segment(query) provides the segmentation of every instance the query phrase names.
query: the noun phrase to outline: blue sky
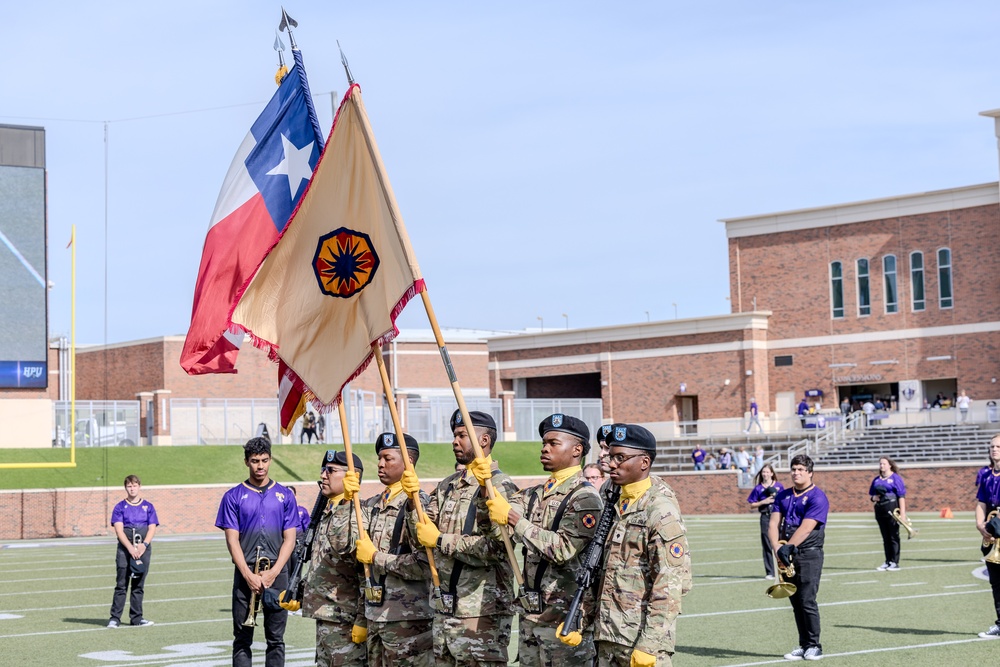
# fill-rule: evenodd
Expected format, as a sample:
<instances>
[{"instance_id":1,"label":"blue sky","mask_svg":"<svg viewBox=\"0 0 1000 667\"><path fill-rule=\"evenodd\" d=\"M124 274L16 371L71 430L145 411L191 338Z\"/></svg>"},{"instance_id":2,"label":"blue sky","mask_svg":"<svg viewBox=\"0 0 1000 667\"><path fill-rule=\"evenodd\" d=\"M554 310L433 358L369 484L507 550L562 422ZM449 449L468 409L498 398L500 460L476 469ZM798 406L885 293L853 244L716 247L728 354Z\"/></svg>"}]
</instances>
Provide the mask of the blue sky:
<instances>
[{"instance_id":1,"label":"blue sky","mask_svg":"<svg viewBox=\"0 0 1000 667\"><path fill-rule=\"evenodd\" d=\"M714 314L729 312L726 239L720 219L996 181L999 162L992 122L977 113L1000 106L1000 72L994 57L1000 6L989 2L747 2L302 3L285 4L293 18L324 132L333 120L329 92L347 89L335 41L341 40L364 100L439 320L444 326L499 329L560 328L594 326L673 318ZM70 331L69 229L78 225L78 340L82 343L114 342L186 332L203 239L223 178L240 142L274 89L275 54L271 49L281 5L266 2L70 3L41 1L5 7L4 44L10 57L1 74L0 123L44 126L48 135L50 335ZM403 312L402 327L427 326L419 301ZM107 234L105 238L104 121L109 121ZM803 299L826 288L802 284Z\"/></svg>"}]
</instances>

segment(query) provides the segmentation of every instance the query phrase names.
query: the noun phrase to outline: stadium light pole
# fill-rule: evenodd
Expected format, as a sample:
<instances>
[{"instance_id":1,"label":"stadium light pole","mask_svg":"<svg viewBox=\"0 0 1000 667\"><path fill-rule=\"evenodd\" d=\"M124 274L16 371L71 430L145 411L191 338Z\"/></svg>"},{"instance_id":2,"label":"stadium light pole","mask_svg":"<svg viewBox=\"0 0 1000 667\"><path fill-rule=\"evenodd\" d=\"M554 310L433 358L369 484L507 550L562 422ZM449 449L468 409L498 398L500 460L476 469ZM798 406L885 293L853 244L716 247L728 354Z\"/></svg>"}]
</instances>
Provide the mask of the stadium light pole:
<instances>
[{"instance_id":1,"label":"stadium light pole","mask_svg":"<svg viewBox=\"0 0 1000 667\"><path fill-rule=\"evenodd\" d=\"M542 316L538 316L537 318L540 323L540 329L543 333L544 331L544 321Z\"/></svg>"},{"instance_id":2,"label":"stadium light pole","mask_svg":"<svg viewBox=\"0 0 1000 667\"><path fill-rule=\"evenodd\" d=\"M569 318L567 313L563 313L562 316L565 320L566 324L566 327L567 331L570 327L569 326Z\"/></svg>"}]
</instances>

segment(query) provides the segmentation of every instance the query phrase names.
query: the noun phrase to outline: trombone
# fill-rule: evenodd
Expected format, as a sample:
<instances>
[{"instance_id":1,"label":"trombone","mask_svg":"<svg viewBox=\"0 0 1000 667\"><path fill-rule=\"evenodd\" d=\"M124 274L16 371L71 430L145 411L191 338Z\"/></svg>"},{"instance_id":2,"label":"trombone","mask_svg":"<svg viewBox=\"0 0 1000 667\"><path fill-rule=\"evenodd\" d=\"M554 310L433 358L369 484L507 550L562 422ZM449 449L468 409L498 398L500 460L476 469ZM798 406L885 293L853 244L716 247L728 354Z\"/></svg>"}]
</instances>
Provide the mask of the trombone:
<instances>
[{"instance_id":1,"label":"trombone","mask_svg":"<svg viewBox=\"0 0 1000 667\"><path fill-rule=\"evenodd\" d=\"M902 519L900 515L900 510L897 506L892 512L892 516L896 522L906 530L908 540L918 535L919 529L913 528L911 521Z\"/></svg>"},{"instance_id":2,"label":"trombone","mask_svg":"<svg viewBox=\"0 0 1000 667\"><path fill-rule=\"evenodd\" d=\"M248 616L242 625L246 627L255 627L257 615L260 609L261 600L257 593L253 592L249 601ZM269 558L260 556L260 552L263 547L257 546L256 559L254 573L256 575L263 571L270 570L271 562Z\"/></svg>"},{"instance_id":3,"label":"trombone","mask_svg":"<svg viewBox=\"0 0 1000 667\"><path fill-rule=\"evenodd\" d=\"M795 576L795 572L794 563L789 563L787 567L782 565L776 554L775 549L774 562L777 579L777 583L767 588L766 595L771 598L778 599L788 598L796 593L797 586L785 580L787 578L791 578ZM786 541L779 541L778 546L786 544Z\"/></svg>"},{"instance_id":4,"label":"trombone","mask_svg":"<svg viewBox=\"0 0 1000 667\"><path fill-rule=\"evenodd\" d=\"M1000 540L993 538L984 538L982 545L984 550L989 549L985 556L985 562L996 564L1000 564ZM994 509L986 516L986 523L989 523L992 519L998 515L998 510Z\"/></svg>"}]
</instances>

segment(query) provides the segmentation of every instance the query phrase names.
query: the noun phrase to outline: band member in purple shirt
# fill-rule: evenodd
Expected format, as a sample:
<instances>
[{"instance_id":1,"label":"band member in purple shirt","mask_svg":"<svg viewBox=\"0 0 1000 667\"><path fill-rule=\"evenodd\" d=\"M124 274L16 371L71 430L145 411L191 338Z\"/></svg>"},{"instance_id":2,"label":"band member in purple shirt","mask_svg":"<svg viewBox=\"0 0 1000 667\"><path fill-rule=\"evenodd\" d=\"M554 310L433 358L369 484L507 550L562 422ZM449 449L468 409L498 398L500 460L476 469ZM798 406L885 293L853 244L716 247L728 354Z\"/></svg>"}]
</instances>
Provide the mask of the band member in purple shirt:
<instances>
[{"instance_id":1,"label":"band member in purple shirt","mask_svg":"<svg viewBox=\"0 0 1000 667\"><path fill-rule=\"evenodd\" d=\"M877 568L878 571L899 571L900 546L899 525L893 517L893 511L898 508L901 521L906 519L906 489L903 479L898 473L898 466L889 457L881 457L879 463L879 475L874 478L868 492L874 505L875 516L882 536L885 559L884 563Z\"/></svg>"},{"instance_id":2,"label":"band member in purple shirt","mask_svg":"<svg viewBox=\"0 0 1000 667\"><path fill-rule=\"evenodd\" d=\"M990 442L989 449L990 459L993 463L992 471L982 479L977 493L976 518L976 527L984 539L982 550L985 557L990 551L996 539L1000 536L1000 515L987 519L989 514L1000 508L1000 435L994 435ZM986 567L991 585L996 617L995 623L986 631L979 633L979 637L987 639L1000 639L1000 565L986 560Z\"/></svg>"},{"instance_id":3,"label":"band member in purple shirt","mask_svg":"<svg viewBox=\"0 0 1000 667\"><path fill-rule=\"evenodd\" d=\"M123 482L127 497L115 505L110 519L118 541L116 559L117 576L108 628L118 628L124 608L126 594L131 583L130 608L130 623L134 626L148 626L154 623L143 618L142 607L145 581L151 556L151 544L159 522L155 509L152 504L141 497L141 480L135 475L128 475Z\"/></svg>"},{"instance_id":4,"label":"band member in purple shirt","mask_svg":"<svg viewBox=\"0 0 1000 667\"><path fill-rule=\"evenodd\" d=\"M263 598L265 589L272 588L279 591L287 587L288 572L285 567L294 548L299 521L295 497L289 489L269 478L269 468L271 461L271 447L269 439L254 437L244 445L244 462L249 471L249 479L226 492L221 501L215 526L224 530L228 549L235 567L232 597L233 631L233 667L251 667L254 626L243 626L249 615L249 604L252 593ZM285 648L283 637L287 620L287 610L263 605L266 648L265 667L283 667ZM258 574L253 572L264 558L269 560L269 569L259 568Z\"/></svg>"},{"instance_id":5,"label":"band member in purple shirt","mask_svg":"<svg viewBox=\"0 0 1000 667\"><path fill-rule=\"evenodd\" d=\"M776 477L773 467L766 463L756 475L756 485L747 499L751 509L755 509L760 513L759 517L763 560L767 579L773 579L775 575L774 569L773 548L768 535L773 502L778 493L784 490L783 485L776 481Z\"/></svg>"},{"instance_id":6,"label":"band member in purple shirt","mask_svg":"<svg viewBox=\"0 0 1000 667\"><path fill-rule=\"evenodd\" d=\"M798 633L799 646L783 657L788 660L819 660L823 656L820 641L820 617L816 600L824 558L823 549L829 502L824 492L813 484L813 460L805 455L796 455L791 462L791 476L793 487L780 492L774 500L769 528L769 536L772 544L785 543L777 549L776 556L783 568L793 563L796 573L787 580L798 588L790 598Z\"/></svg>"}]
</instances>

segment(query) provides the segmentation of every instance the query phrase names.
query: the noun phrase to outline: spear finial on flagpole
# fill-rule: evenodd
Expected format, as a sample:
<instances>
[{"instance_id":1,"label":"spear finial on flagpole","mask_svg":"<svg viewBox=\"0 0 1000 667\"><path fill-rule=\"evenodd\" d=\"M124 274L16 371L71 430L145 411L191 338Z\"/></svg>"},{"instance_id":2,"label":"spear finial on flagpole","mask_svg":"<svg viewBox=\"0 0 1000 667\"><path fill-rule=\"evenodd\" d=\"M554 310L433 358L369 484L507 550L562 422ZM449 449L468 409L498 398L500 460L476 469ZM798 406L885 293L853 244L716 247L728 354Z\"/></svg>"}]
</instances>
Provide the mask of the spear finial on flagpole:
<instances>
[{"instance_id":1,"label":"spear finial on flagpole","mask_svg":"<svg viewBox=\"0 0 1000 667\"><path fill-rule=\"evenodd\" d=\"M293 36L291 28L298 26L297 22L291 17L287 13L282 6L282 18L278 30L283 32L287 30L292 50L297 50L298 48Z\"/></svg>"},{"instance_id":2,"label":"spear finial on flagpole","mask_svg":"<svg viewBox=\"0 0 1000 667\"><path fill-rule=\"evenodd\" d=\"M337 42L338 48L340 51L341 59L349 84L350 85L354 85L355 82L351 73L348 62L342 48L341 47L338 39Z\"/></svg>"},{"instance_id":3,"label":"spear finial on flagpole","mask_svg":"<svg viewBox=\"0 0 1000 667\"><path fill-rule=\"evenodd\" d=\"M279 85L289 70L285 64L283 54L285 47L280 38L276 29L275 34L275 39L273 47L278 54L279 66L275 78L276 83Z\"/></svg>"}]
</instances>

